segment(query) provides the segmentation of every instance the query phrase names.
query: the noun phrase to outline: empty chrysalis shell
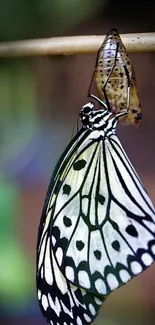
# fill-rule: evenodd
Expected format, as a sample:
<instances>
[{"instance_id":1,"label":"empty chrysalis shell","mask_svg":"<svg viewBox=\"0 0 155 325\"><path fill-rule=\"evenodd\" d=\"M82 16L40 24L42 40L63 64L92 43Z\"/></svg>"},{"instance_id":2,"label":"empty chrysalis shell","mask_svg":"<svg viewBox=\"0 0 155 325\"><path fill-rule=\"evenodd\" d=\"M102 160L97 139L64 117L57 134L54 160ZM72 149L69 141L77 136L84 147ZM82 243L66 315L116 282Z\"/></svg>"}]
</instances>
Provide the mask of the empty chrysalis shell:
<instances>
[{"instance_id":1,"label":"empty chrysalis shell","mask_svg":"<svg viewBox=\"0 0 155 325\"><path fill-rule=\"evenodd\" d=\"M115 114L122 112L126 109L127 105L128 93L129 91L129 97L130 101L129 108L129 113L120 120L128 124L130 123L133 124L138 125L141 118L141 108L138 93L136 82L134 69L125 47L116 29L110 30L105 39L98 52L96 63L95 76L95 80L98 92L100 98L107 103L107 99L108 101L109 109Z\"/></svg>"}]
</instances>

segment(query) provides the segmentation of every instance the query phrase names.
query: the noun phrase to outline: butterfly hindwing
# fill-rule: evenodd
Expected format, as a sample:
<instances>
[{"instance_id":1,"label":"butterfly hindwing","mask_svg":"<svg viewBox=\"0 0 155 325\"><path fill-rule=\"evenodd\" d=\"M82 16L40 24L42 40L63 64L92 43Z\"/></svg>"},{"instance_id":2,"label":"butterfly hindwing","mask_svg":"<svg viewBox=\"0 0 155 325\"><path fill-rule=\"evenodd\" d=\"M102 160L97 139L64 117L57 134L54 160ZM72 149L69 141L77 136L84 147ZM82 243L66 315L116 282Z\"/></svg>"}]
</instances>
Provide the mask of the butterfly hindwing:
<instances>
[{"instance_id":1,"label":"butterfly hindwing","mask_svg":"<svg viewBox=\"0 0 155 325\"><path fill-rule=\"evenodd\" d=\"M40 304L41 309L44 316L47 320L52 319L50 322L52 324L58 324L63 325L65 320L66 324L81 324L90 323L94 320L101 305L103 301L103 299L96 297L90 293L69 283L60 270L52 250L52 245L50 245L50 238L48 238L46 244L46 251L43 264L42 263L41 270L38 275L38 297Z\"/></svg>"}]
</instances>

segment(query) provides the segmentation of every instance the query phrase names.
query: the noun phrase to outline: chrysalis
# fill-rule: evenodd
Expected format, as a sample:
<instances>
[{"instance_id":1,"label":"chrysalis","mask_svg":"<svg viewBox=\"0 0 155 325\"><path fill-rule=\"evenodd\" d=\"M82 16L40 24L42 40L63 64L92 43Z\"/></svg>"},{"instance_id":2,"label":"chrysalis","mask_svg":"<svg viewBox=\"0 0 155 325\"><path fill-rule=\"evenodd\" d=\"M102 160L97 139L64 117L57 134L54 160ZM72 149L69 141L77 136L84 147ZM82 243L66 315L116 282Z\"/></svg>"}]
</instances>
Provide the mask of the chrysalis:
<instances>
[{"instance_id":1,"label":"chrysalis","mask_svg":"<svg viewBox=\"0 0 155 325\"><path fill-rule=\"evenodd\" d=\"M129 110L128 114L121 119L123 122L138 125L141 118L141 110L135 76L133 66L121 39L116 29L110 30L105 39L98 52L96 63L95 74L95 80L99 96L102 100L106 101L109 109L115 114L125 111L126 107L127 107L128 93L130 91L130 100ZM126 73L125 69L129 70L128 71L128 75L130 80L130 90L128 90L127 86L128 82Z\"/></svg>"}]
</instances>

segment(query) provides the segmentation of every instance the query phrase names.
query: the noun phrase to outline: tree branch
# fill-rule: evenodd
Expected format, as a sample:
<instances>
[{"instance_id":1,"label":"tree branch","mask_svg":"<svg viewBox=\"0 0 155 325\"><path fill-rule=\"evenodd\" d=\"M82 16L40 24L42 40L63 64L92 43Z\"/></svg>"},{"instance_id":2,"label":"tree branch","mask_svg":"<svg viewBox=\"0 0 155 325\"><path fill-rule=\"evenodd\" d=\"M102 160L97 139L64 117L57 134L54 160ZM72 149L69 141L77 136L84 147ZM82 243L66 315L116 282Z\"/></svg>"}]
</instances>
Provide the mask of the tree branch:
<instances>
[{"instance_id":1,"label":"tree branch","mask_svg":"<svg viewBox=\"0 0 155 325\"><path fill-rule=\"evenodd\" d=\"M89 35L87 36L78 36L58 37L46 39L27 40L10 42L6 42L0 43L0 58L25 57L39 56L52 55L62 55L85 54L92 54L97 52L103 41L106 35ZM155 31L150 33L144 33L124 34L120 35L125 46L128 52L133 53L138 53L155 52Z\"/></svg>"}]
</instances>

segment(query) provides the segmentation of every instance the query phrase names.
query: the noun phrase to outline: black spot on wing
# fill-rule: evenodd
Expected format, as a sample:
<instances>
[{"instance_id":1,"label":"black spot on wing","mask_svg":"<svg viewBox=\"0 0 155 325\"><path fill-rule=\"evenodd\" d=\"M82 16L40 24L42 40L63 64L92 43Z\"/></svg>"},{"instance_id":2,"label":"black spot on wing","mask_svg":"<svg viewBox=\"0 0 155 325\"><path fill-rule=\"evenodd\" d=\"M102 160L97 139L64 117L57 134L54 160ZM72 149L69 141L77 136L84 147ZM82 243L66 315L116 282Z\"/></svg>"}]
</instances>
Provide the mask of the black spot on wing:
<instances>
[{"instance_id":1,"label":"black spot on wing","mask_svg":"<svg viewBox=\"0 0 155 325\"><path fill-rule=\"evenodd\" d=\"M62 239L61 237L56 246L57 247L61 247L63 251L65 251L67 247L68 243L68 239L64 237Z\"/></svg>"},{"instance_id":2,"label":"black spot on wing","mask_svg":"<svg viewBox=\"0 0 155 325\"><path fill-rule=\"evenodd\" d=\"M63 187L63 194L69 195L71 190L71 186L67 184L66 183Z\"/></svg>"},{"instance_id":3,"label":"black spot on wing","mask_svg":"<svg viewBox=\"0 0 155 325\"><path fill-rule=\"evenodd\" d=\"M95 257L99 260L101 259L101 252L99 250L95 250L94 253Z\"/></svg>"},{"instance_id":4,"label":"black spot on wing","mask_svg":"<svg viewBox=\"0 0 155 325\"><path fill-rule=\"evenodd\" d=\"M84 243L80 240L78 241L76 241L76 246L79 251L81 251L84 247Z\"/></svg>"},{"instance_id":5,"label":"black spot on wing","mask_svg":"<svg viewBox=\"0 0 155 325\"><path fill-rule=\"evenodd\" d=\"M136 229L133 225L129 225L128 227L127 225L126 232L133 237L138 237L138 233Z\"/></svg>"},{"instance_id":6,"label":"black spot on wing","mask_svg":"<svg viewBox=\"0 0 155 325\"><path fill-rule=\"evenodd\" d=\"M80 159L82 160L79 160L73 164L73 169L76 171L78 171L84 168L86 164L86 161L84 159Z\"/></svg>"},{"instance_id":7,"label":"black spot on wing","mask_svg":"<svg viewBox=\"0 0 155 325\"><path fill-rule=\"evenodd\" d=\"M54 226L52 230L52 234L55 238L57 241L60 237L60 231L58 227L56 226Z\"/></svg>"},{"instance_id":8,"label":"black spot on wing","mask_svg":"<svg viewBox=\"0 0 155 325\"><path fill-rule=\"evenodd\" d=\"M66 216L64 216L63 219L64 224L66 227L70 227L72 224L72 223L71 219Z\"/></svg>"},{"instance_id":9,"label":"black spot on wing","mask_svg":"<svg viewBox=\"0 0 155 325\"><path fill-rule=\"evenodd\" d=\"M99 194L98 193L97 197L96 197L98 202L102 205L104 205L105 199L105 197L103 195Z\"/></svg>"},{"instance_id":10,"label":"black spot on wing","mask_svg":"<svg viewBox=\"0 0 155 325\"><path fill-rule=\"evenodd\" d=\"M113 241L111 245L112 245L113 249L117 251L120 251L120 244L118 240L114 240L116 241Z\"/></svg>"}]
</instances>

